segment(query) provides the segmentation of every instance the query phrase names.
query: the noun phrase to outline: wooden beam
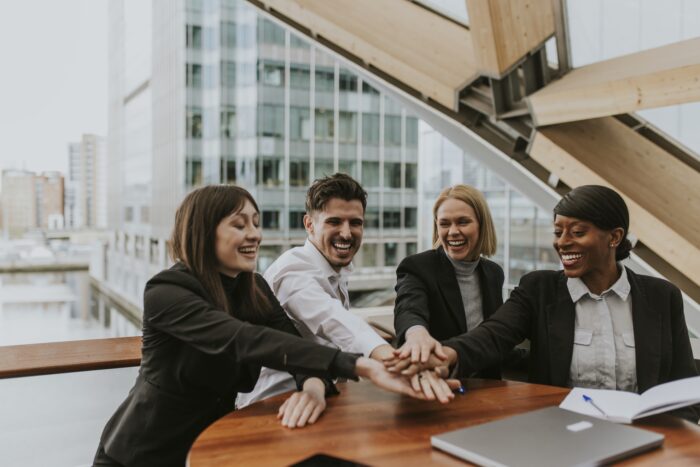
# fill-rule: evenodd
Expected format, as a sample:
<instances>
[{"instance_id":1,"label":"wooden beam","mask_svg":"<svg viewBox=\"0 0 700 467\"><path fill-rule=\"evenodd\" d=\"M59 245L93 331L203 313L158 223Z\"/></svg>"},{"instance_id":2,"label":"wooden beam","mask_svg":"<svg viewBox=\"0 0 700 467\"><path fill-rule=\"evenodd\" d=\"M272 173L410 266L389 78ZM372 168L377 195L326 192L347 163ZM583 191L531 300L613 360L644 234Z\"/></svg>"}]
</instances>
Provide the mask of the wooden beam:
<instances>
[{"instance_id":1,"label":"wooden beam","mask_svg":"<svg viewBox=\"0 0 700 467\"><path fill-rule=\"evenodd\" d=\"M364 65L378 69L449 109L456 110L458 105L457 93L478 76L474 57L470 31L465 27L406 0L252 0L253 5L261 6L286 19L292 24L308 29L313 37L322 38L360 60Z\"/></svg>"},{"instance_id":2,"label":"wooden beam","mask_svg":"<svg viewBox=\"0 0 700 467\"><path fill-rule=\"evenodd\" d=\"M536 127L631 112L642 109L674 105L700 100L700 38L696 38L596 63L576 69L528 97L527 101Z\"/></svg>"},{"instance_id":3,"label":"wooden beam","mask_svg":"<svg viewBox=\"0 0 700 467\"><path fill-rule=\"evenodd\" d=\"M485 75L499 79L531 51L541 45L556 32L552 0L466 0L472 39L474 43L474 54L480 71Z\"/></svg>"},{"instance_id":4,"label":"wooden beam","mask_svg":"<svg viewBox=\"0 0 700 467\"><path fill-rule=\"evenodd\" d=\"M611 187L623 196L630 211L630 231L646 245L696 284L700 284L700 180L700 174L613 117L602 118L552 126L536 131L529 152L530 156L571 187L589 184L598 184Z\"/></svg>"},{"instance_id":5,"label":"wooden beam","mask_svg":"<svg viewBox=\"0 0 700 467\"><path fill-rule=\"evenodd\" d=\"M40 375L48 374L116 368L140 365L141 357L141 337L131 337L99 339L9 346L0 347L0 378Z\"/></svg>"}]
</instances>

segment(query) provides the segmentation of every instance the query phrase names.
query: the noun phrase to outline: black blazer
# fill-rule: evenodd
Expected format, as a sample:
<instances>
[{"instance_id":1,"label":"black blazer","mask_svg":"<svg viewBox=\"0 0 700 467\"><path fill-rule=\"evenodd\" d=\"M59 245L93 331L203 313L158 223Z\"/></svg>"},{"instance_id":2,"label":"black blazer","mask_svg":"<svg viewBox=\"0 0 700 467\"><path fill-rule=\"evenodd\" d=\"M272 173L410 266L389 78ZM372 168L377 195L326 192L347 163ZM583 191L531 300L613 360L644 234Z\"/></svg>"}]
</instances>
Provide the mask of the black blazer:
<instances>
[{"instance_id":1,"label":"black blazer","mask_svg":"<svg viewBox=\"0 0 700 467\"><path fill-rule=\"evenodd\" d=\"M575 320L575 307L566 285L567 279L562 271L537 271L525 275L504 305L478 328L460 336L446 340L443 344L455 349L459 357L459 370L462 375L497 363L508 354L513 345L528 337L531 341L529 375L530 382L566 387L573 351ZM638 391L642 392L661 383L697 375L683 312L682 298L679 289L665 280L637 274L627 268L631 291ZM697 422L700 412L696 406L677 414Z\"/></svg>"},{"instance_id":2,"label":"black blazer","mask_svg":"<svg viewBox=\"0 0 700 467\"><path fill-rule=\"evenodd\" d=\"M253 314L242 306L242 293L237 293L235 280L221 276L234 317L217 309L201 284L182 264L177 265L158 274L147 283L144 298L142 361L139 375L133 388L107 424L101 437L98 456L103 452L113 460L128 466L184 465L188 451L197 436L210 424L233 409L237 392L252 390L258 378L261 366L292 372L304 372L309 375L330 376L338 350L320 346L290 335L298 333L262 277L256 274L256 281L274 307L266 316ZM238 318L246 319L260 325L255 325Z\"/></svg>"},{"instance_id":3,"label":"black blazer","mask_svg":"<svg viewBox=\"0 0 700 467\"><path fill-rule=\"evenodd\" d=\"M453 266L443 249L438 248L407 257L401 262L397 270L396 299L394 311L394 324L399 346L405 342L405 332L413 325L423 325L436 340L443 340L468 332L462 297ZM484 320L488 318L503 304L502 293L504 274L500 266L489 260L481 258L476 269L479 278ZM490 369L480 368L479 377L500 379L500 362L495 362Z\"/></svg>"}]
</instances>

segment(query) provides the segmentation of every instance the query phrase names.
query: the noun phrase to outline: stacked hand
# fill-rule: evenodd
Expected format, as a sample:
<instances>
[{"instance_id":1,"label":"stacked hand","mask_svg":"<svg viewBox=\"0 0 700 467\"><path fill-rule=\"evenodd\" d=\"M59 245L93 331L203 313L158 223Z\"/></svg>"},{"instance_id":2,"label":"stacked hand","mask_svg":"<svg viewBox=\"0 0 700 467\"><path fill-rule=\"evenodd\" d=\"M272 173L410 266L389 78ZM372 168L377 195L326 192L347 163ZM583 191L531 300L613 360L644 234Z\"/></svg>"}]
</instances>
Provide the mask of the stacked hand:
<instances>
[{"instance_id":1,"label":"stacked hand","mask_svg":"<svg viewBox=\"0 0 700 467\"><path fill-rule=\"evenodd\" d=\"M281 420L282 425L289 428L303 427L307 424L314 424L326 407L325 394L325 384L318 378L309 378L304 383L303 390L292 394L282 405L278 412L277 418Z\"/></svg>"},{"instance_id":2,"label":"stacked hand","mask_svg":"<svg viewBox=\"0 0 700 467\"><path fill-rule=\"evenodd\" d=\"M441 377L446 377L449 372L449 367L456 362L456 354L453 349L443 346L429 334L423 326L415 326L406 333L406 341L403 346L395 350L392 358L385 359L384 362L389 371L408 376L412 376L426 370L433 370Z\"/></svg>"}]
</instances>

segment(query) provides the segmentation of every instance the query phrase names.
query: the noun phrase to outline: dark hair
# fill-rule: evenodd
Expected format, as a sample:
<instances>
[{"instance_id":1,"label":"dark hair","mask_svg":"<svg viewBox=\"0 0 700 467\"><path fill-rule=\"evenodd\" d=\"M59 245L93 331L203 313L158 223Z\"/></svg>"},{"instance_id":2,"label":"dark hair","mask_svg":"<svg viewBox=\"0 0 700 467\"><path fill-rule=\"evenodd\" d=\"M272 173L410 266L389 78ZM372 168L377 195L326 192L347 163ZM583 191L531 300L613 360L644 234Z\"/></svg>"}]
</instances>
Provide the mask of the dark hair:
<instances>
[{"instance_id":1,"label":"dark hair","mask_svg":"<svg viewBox=\"0 0 700 467\"><path fill-rule=\"evenodd\" d=\"M365 211L367 202L367 193L358 182L348 175L341 173L336 173L334 175L316 179L307 191L305 206L307 214L314 212L323 210L328 201L333 198L339 198L347 201L358 200L362 203L363 211Z\"/></svg>"},{"instance_id":2,"label":"dark hair","mask_svg":"<svg viewBox=\"0 0 700 467\"><path fill-rule=\"evenodd\" d=\"M170 241L169 252L172 259L183 263L203 285L212 298L215 305L227 312L231 313L218 270L219 263L216 254L216 230L222 219L241 210L248 200L259 213L257 204L249 192L242 188L231 185L209 185L194 190L186 196L176 211L175 222ZM241 272L236 283L236 289L243 291L244 303L261 313L266 312L270 305L268 299L257 286L253 272Z\"/></svg>"},{"instance_id":3,"label":"dark hair","mask_svg":"<svg viewBox=\"0 0 700 467\"><path fill-rule=\"evenodd\" d=\"M629 226L629 213L625 201L617 192L608 187L597 185L585 185L573 189L560 200L553 210L554 216L559 215L576 218L593 223L597 227L603 230L612 230L616 228L622 228L624 232L622 240L616 249L615 260L619 261L628 257L633 246L627 237Z\"/></svg>"}]
</instances>

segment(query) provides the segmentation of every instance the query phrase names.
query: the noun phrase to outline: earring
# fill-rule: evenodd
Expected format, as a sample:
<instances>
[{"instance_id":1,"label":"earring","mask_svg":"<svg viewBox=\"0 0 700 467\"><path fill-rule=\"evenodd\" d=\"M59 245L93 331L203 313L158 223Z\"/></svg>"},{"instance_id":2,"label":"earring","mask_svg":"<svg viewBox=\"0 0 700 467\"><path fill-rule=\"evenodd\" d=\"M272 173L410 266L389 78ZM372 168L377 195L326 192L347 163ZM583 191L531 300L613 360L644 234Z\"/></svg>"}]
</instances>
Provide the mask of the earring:
<instances>
[{"instance_id":1,"label":"earring","mask_svg":"<svg viewBox=\"0 0 700 467\"><path fill-rule=\"evenodd\" d=\"M616 245L613 243L611 243L610 246L610 248L616 248Z\"/></svg>"}]
</instances>

